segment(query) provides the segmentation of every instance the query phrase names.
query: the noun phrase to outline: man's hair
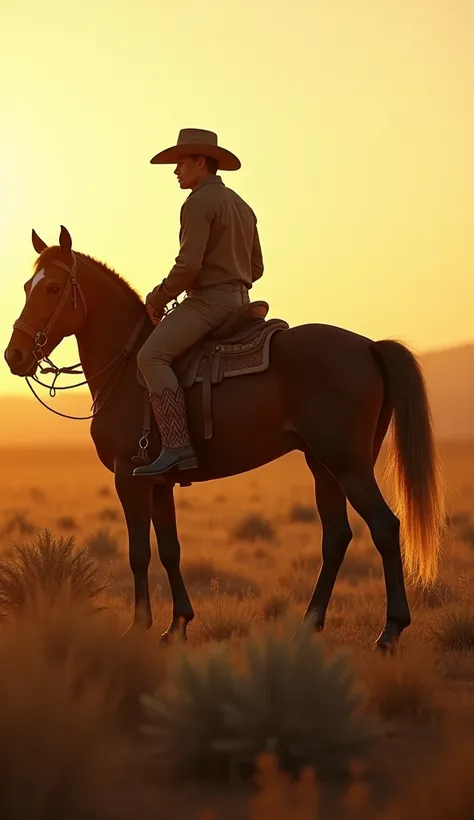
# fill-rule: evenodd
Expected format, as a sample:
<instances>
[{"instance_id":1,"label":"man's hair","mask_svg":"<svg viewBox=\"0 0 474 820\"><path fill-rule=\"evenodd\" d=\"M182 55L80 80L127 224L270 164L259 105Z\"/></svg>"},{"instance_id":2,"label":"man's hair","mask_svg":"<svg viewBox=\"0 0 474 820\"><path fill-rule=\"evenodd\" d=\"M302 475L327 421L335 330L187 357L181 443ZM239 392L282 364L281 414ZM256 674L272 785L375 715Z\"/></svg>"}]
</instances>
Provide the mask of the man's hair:
<instances>
[{"instance_id":1,"label":"man's hair","mask_svg":"<svg viewBox=\"0 0 474 820\"><path fill-rule=\"evenodd\" d=\"M190 154L191 158L195 160L202 158L204 161L207 170L211 175L216 175L219 168L218 160L214 158L201 154Z\"/></svg>"},{"instance_id":2,"label":"man's hair","mask_svg":"<svg viewBox=\"0 0 474 820\"><path fill-rule=\"evenodd\" d=\"M214 158L206 156L204 156L205 163L207 169L210 174L216 175L218 170L219 165L218 161Z\"/></svg>"}]
</instances>

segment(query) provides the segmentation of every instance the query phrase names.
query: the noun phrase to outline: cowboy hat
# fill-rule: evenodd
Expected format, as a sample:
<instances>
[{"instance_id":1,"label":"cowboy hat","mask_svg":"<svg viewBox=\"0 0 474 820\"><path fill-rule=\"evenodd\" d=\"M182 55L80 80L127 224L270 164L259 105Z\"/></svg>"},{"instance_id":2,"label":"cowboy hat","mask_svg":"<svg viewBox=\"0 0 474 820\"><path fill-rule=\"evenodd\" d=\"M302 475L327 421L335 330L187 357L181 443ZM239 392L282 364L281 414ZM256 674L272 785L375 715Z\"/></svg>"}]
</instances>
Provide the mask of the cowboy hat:
<instances>
[{"instance_id":1,"label":"cowboy hat","mask_svg":"<svg viewBox=\"0 0 474 820\"><path fill-rule=\"evenodd\" d=\"M176 145L166 149L157 154L150 160L151 164L173 164L177 162L179 158L188 155L201 155L210 157L218 161L218 169L228 171L238 170L241 166L240 160L236 156L226 149L218 145L218 141L217 134L211 131L196 129L182 129L179 133Z\"/></svg>"}]
</instances>

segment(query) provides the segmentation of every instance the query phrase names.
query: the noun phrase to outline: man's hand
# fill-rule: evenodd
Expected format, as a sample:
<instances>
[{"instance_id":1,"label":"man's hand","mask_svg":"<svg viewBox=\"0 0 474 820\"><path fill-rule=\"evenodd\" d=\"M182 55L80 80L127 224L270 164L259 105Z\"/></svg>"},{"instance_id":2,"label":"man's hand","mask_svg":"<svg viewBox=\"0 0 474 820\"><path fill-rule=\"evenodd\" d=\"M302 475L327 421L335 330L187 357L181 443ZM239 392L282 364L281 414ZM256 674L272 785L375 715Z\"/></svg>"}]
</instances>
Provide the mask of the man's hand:
<instances>
[{"instance_id":1,"label":"man's hand","mask_svg":"<svg viewBox=\"0 0 474 820\"><path fill-rule=\"evenodd\" d=\"M162 318L163 314L159 315L157 314L155 310L150 303L147 300L146 304L146 308L148 315L155 326L159 324Z\"/></svg>"}]
</instances>

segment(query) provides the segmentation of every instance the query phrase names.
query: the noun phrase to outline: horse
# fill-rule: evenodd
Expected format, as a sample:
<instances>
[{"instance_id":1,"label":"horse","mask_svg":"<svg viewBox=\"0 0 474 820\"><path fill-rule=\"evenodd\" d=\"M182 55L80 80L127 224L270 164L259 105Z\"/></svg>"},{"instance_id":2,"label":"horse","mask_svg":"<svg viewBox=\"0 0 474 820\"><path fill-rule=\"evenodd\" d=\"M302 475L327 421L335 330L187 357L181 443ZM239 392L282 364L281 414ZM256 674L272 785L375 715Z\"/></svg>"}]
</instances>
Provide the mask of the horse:
<instances>
[{"instance_id":1,"label":"horse","mask_svg":"<svg viewBox=\"0 0 474 820\"><path fill-rule=\"evenodd\" d=\"M431 585L437 574L441 534L444 524L444 501L440 467L425 381L418 358L400 341L389 339L375 341L346 329L318 323L289 327L288 323L250 314L252 305L239 309L240 333L218 332L205 339L198 351L210 346L219 363L218 350L228 350L241 365L232 378L184 380L188 423L199 466L185 473L164 475L158 482L133 477L138 441L141 454L154 459L160 451L159 432L144 430L146 390L139 377L136 354L153 328L141 298L117 272L90 256L73 250L70 233L61 225L58 245L49 246L32 230L32 243L37 255L33 276L25 284L26 300L4 355L11 372L30 381L65 336L76 336L82 370L93 399L90 433L100 462L112 472L128 531L129 561L134 583L134 616L129 629L152 627L153 620L148 579L151 522L155 531L161 563L167 574L172 600L172 620L160 640L167 641L178 631L186 640L186 629L195 614L182 576L173 487L217 479L253 470L294 450L301 451L314 480L315 499L322 527L322 563L304 618L322 631L334 585L353 535L346 510L348 501L367 524L374 544L381 557L385 582L386 618L374 647L386 652L394 651L411 618L406 591L406 576L422 587ZM384 498L375 477L374 468L387 433L390 447L388 466L397 494L393 510ZM254 373L247 353L263 350L265 333L273 322L281 322L267 343L268 359ZM254 340L241 342L246 322ZM206 416L205 405L212 399L212 419ZM180 363L189 376L189 362Z\"/></svg>"}]
</instances>

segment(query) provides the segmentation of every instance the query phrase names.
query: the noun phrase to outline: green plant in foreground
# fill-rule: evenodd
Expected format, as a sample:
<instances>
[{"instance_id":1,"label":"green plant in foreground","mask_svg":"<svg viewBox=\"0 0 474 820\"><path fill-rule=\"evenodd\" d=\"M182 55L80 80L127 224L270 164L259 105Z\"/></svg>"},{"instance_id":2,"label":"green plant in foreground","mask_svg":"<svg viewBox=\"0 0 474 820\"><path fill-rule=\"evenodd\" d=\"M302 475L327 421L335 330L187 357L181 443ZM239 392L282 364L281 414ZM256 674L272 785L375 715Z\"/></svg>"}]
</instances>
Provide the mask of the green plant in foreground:
<instances>
[{"instance_id":1,"label":"green plant in foreground","mask_svg":"<svg viewBox=\"0 0 474 820\"><path fill-rule=\"evenodd\" d=\"M74 536L55 538L51 531L46 529L38 534L32 542L15 545L8 556L0 560L0 614L5 615L13 611L24 611L30 602L45 597L52 601L65 587L69 588L74 599L92 600L98 597L106 588L106 584L99 576L99 569L86 550L74 548Z\"/></svg>"},{"instance_id":2,"label":"green plant in foreground","mask_svg":"<svg viewBox=\"0 0 474 820\"><path fill-rule=\"evenodd\" d=\"M296 773L309 764L321 775L346 771L351 762L363 754L368 742L377 733L378 725L364 710L365 696L345 655L341 653L326 654L321 643L307 626L292 640L289 635L269 630L242 642L238 654L232 645L201 647L198 651L180 647L174 648L167 680L153 697L143 696L142 701L149 722L142 730L150 738L150 752L155 758L160 775L184 777L224 777L237 773L249 773L256 756L265 751L272 751L282 767Z\"/></svg>"}]
</instances>

